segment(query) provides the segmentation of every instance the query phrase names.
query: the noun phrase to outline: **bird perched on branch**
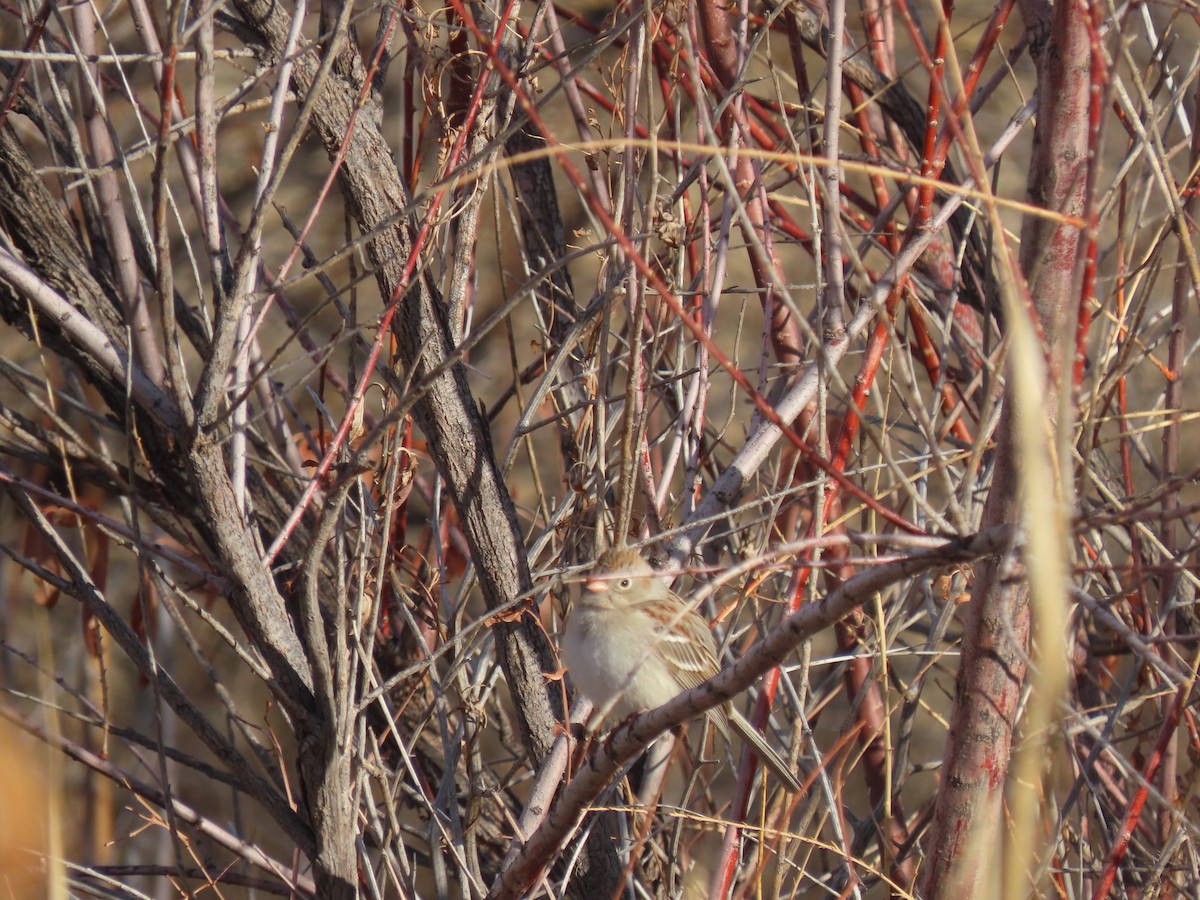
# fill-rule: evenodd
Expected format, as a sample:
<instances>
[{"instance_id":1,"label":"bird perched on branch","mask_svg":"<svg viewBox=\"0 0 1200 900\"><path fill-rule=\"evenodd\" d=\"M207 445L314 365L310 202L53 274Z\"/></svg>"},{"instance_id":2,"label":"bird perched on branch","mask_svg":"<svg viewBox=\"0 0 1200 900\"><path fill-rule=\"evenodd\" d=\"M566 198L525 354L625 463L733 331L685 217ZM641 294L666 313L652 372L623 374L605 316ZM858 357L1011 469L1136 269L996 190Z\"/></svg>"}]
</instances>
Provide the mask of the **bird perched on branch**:
<instances>
[{"instance_id":1,"label":"bird perched on branch","mask_svg":"<svg viewBox=\"0 0 1200 900\"><path fill-rule=\"evenodd\" d=\"M715 642L705 621L682 599L670 590L635 549L620 548L607 551L598 561L583 584L582 596L571 611L562 647L563 660L578 689L602 711L617 719L663 705L680 693L703 683L720 672ZM754 754L793 792L801 786L785 761L767 743L764 737L728 703L708 711L708 718L729 742L731 728L752 748Z\"/></svg>"}]
</instances>

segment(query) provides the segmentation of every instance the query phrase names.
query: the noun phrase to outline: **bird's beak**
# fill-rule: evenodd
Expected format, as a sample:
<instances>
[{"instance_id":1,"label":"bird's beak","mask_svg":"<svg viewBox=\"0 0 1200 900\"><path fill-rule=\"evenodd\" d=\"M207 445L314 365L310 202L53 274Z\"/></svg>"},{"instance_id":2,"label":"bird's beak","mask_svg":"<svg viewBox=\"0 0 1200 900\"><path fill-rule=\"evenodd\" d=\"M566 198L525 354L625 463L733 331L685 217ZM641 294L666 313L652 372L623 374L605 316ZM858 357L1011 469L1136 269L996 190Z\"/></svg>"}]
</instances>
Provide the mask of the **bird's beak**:
<instances>
[{"instance_id":1,"label":"bird's beak","mask_svg":"<svg viewBox=\"0 0 1200 900\"><path fill-rule=\"evenodd\" d=\"M583 583L583 590L588 593L596 594L605 593L608 589L608 579L592 578Z\"/></svg>"}]
</instances>

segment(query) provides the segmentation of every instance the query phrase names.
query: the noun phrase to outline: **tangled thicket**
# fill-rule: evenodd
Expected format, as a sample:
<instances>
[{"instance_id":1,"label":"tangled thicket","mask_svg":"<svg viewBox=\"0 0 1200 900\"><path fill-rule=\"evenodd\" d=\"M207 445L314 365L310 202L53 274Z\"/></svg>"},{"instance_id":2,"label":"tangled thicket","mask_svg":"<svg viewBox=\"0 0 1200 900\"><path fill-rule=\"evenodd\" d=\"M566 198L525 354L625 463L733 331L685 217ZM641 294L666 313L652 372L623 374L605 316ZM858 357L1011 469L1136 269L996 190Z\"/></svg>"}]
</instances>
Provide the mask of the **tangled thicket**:
<instances>
[{"instance_id":1,"label":"tangled thicket","mask_svg":"<svg viewBox=\"0 0 1200 900\"><path fill-rule=\"evenodd\" d=\"M323 4L262 0L97 6L23 0L2 10L0 137L0 475L5 572L0 707L8 824L0 825L0 870L8 896L201 896L438 897L1195 896L1199 890L1197 673L1195 392L1200 180L1200 31L1190 6L1025 0L981 6L694 1L584 9L535 3ZM591 743L554 652L577 579L607 544L639 544L714 624L727 670L710 684ZM804 789L788 794L755 763L676 726L730 695L794 763Z\"/></svg>"}]
</instances>

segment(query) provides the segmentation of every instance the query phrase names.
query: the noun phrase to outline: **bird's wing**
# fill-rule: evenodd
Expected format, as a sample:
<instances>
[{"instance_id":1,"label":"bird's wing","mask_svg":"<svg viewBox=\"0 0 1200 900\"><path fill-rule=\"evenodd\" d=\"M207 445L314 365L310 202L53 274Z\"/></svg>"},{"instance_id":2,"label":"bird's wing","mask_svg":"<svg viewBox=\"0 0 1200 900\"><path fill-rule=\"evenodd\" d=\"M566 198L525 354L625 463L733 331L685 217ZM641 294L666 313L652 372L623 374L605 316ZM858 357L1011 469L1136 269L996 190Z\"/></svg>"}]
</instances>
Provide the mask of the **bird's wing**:
<instances>
[{"instance_id":1,"label":"bird's wing","mask_svg":"<svg viewBox=\"0 0 1200 900\"><path fill-rule=\"evenodd\" d=\"M716 658L716 646L707 624L678 597L673 594L669 605L671 620L662 623L657 648L664 661L674 669L681 691L688 690L716 675L719 670Z\"/></svg>"}]
</instances>

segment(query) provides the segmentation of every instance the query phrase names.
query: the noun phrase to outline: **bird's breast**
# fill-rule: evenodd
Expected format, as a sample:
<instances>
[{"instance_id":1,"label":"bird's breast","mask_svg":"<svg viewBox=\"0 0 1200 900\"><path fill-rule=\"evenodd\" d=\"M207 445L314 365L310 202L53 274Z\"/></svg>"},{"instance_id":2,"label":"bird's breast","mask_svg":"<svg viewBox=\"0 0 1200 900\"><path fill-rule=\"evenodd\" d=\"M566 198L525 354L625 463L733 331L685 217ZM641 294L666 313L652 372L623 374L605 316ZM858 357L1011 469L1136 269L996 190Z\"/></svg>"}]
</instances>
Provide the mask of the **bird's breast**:
<instances>
[{"instance_id":1,"label":"bird's breast","mask_svg":"<svg viewBox=\"0 0 1200 900\"><path fill-rule=\"evenodd\" d=\"M678 693L677 682L656 651L657 635L634 612L618 610L594 610L578 605L569 619L563 641L563 660L576 687L600 709L612 704L607 718L614 720L661 705Z\"/></svg>"}]
</instances>

